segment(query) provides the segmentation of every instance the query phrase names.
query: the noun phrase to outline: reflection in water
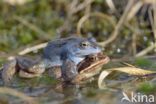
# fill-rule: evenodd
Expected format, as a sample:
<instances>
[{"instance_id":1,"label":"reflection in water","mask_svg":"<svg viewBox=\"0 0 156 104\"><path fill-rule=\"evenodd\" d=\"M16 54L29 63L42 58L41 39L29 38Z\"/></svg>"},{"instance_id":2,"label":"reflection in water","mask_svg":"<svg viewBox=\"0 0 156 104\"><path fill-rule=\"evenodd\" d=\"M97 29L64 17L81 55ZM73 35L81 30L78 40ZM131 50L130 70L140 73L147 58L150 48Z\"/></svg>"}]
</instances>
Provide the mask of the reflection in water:
<instances>
[{"instance_id":1,"label":"reflection in water","mask_svg":"<svg viewBox=\"0 0 156 104\"><path fill-rule=\"evenodd\" d=\"M56 89L60 91L60 93L64 94L64 98L62 100L62 104L112 104L114 102L114 104L115 104L115 102L121 100L117 97L119 97L119 92L122 90L108 90L110 89L106 90L100 90L96 87L98 86L93 86L91 85L90 87L85 85L84 86L78 85L68 84L67 84L60 86L59 84L59 89Z\"/></svg>"},{"instance_id":2,"label":"reflection in water","mask_svg":"<svg viewBox=\"0 0 156 104\"><path fill-rule=\"evenodd\" d=\"M140 94L141 92L142 91L138 90L142 82L146 82L142 79L135 80L129 76L119 73L116 75L112 74L110 79L108 78L106 82L109 82L107 87L110 87L103 90L100 90L97 85L97 79L90 83L89 83L82 85L75 85L67 83L63 83L57 84L60 82L55 81L51 78L47 77L43 77L39 78L26 80L17 78L15 78L11 87L25 93L26 94L34 97L42 104L130 104L127 102L120 102L123 97L122 91L123 92L124 92L129 96L132 92L136 93L135 92L139 91ZM156 81L152 79L151 84L150 80L146 79L147 84L141 87L143 91L144 90L149 90L154 83L155 85ZM22 104L21 100L11 96L7 96L7 101L12 103L10 104ZM0 95L0 101L4 99L4 95ZM121 79L121 82L115 83L113 79L120 81ZM151 90L150 94L154 94L155 90ZM114 65L113 67L117 66L118 65ZM155 63L155 61L153 65L154 67ZM151 86L149 86L149 82L150 83ZM2 82L0 79L0 83ZM156 87L152 87L154 89ZM111 65L113 65L112 62Z\"/></svg>"},{"instance_id":3,"label":"reflection in water","mask_svg":"<svg viewBox=\"0 0 156 104\"><path fill-rule=\"evenodd\" d=\"M70 83L66 84L63 84L62 86L62 90L61 88L63 95L64 93L64 98L62 102L64 104L84 104L82 99L83 99L81 92L80 87L79 85L69 84Z\"/></svg>"}]
</instances>

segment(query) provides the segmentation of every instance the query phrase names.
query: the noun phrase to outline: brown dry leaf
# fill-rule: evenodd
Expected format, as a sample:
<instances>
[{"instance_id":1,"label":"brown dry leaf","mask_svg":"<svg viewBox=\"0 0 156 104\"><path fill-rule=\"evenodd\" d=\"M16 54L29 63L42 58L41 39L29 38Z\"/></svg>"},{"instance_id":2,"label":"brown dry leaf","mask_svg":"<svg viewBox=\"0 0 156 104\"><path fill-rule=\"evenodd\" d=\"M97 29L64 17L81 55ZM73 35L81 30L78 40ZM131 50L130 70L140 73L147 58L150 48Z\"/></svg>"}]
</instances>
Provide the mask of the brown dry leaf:
<instances>
[{"instance_id":1,"label":"brown dry leaf","mask_svg":"<svg viewBox=\"0 0 156 104\"><path fill-rule=\"evenodd\" d=\"M115 71L117 72L121 72L125 73L129 75L137 76L140 77L138 76L143 76L151 74L156 74L156 71L152 71L138 68L134 67L120 67L118 68L113 68L105 70L102 72L101 73L98 80L98 85L100 89L105 89L106 87L104 81L107 76Z\"/></svg>"}]
</instances>

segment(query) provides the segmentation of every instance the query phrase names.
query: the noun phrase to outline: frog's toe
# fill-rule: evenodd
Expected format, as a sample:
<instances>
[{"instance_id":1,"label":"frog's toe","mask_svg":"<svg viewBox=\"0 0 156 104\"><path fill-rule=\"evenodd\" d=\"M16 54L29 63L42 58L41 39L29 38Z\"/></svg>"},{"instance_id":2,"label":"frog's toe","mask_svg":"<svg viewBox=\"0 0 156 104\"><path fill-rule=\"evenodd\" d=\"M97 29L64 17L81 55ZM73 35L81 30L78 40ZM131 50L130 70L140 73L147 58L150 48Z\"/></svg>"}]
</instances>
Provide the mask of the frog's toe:
<instances>
[{"instance_id":1,"label":"frog's toe","mask_svg":"<svg viewBox=\"0 0 156 104\"><path fill-rule=\"evenodd\" d=\"M39 65L34 65L34 66L29 68L28 70L30 73L41 74L45 71L45 68Z\"/></svg>"}]
</instances>

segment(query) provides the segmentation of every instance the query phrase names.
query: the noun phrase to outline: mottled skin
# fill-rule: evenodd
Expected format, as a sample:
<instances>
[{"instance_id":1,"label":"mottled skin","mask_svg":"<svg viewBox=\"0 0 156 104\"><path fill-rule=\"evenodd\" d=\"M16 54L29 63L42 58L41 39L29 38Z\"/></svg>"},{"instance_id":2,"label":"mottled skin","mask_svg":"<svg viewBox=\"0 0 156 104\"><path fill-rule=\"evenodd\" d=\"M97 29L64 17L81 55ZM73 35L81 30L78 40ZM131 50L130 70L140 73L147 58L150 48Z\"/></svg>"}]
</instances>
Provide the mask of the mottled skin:
<instances>
[{"instance_id":1,"label":"mottled skin","mask_svg":"<svg viewBox=\"0 0 156 104\"><path fill-rule=\"evenodd\" d=\"M46 68L61 67L61 71L62 77L65 81L69 81L76 77L78 73L77 66L78 64L86 58L86 56L99 53L101 52L101 50L96 43L95 39L91 38L86 38L72 37L68 37L70 38L57 39L59 40L51 41L47 46L44 50L42 59L39 61L37 61L35 62L30 59L24 58L18 58L18 57L14 60L10 61L9 64L7 63L6 67L3 68L2 75L3 80L7 82L8 81L10 80L15 73L15 72L19 72L19 74L21 77L30 78L38 76L44 72ZM10 66L12 67L7 67Z\"/></svg>"}]
</instances>

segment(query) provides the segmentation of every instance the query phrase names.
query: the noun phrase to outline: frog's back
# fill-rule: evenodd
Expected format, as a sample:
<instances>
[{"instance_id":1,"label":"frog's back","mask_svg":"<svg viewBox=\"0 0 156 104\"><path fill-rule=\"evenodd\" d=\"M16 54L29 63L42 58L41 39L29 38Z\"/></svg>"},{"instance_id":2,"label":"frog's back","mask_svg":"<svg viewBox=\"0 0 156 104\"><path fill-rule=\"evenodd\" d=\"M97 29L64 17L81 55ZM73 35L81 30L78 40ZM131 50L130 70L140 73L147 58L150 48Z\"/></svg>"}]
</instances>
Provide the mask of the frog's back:
<instances>
[{"instance_id":1,"label":"frog's back","mask_svg":"<svg viewBox=\"0 0 156 104\"><path fill-rule=\"evenodd\" d=\"M49 42L45 49L44 48L43 57L45 61L46 59L46 64L49 64L49 66L58 66L62 65L61 56L61 52L63 51L63 47L69 43L72 43L78 40L80 40L80 38L76 37L69 37L67 38L59 39Z\"/></svg>"}]
</instances>

